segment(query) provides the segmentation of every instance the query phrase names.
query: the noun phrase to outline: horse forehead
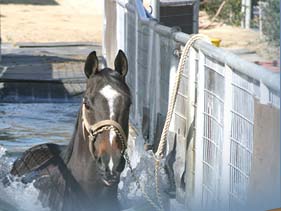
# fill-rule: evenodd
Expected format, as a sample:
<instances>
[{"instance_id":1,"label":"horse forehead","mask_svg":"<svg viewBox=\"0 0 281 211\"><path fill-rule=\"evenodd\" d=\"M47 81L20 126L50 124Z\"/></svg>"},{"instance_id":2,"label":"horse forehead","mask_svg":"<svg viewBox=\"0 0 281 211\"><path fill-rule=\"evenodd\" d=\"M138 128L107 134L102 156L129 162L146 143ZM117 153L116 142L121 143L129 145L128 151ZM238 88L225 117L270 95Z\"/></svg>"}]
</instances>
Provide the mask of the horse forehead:
<instances>
[{"instance_id":1,"label":"horse forehead","mask_svg":"<svg viewBox=\"0 0 281 211\"><path fill-rule=\"evenodd\" d=\"M120 96L122 95L115 89L110 85L107 85L105 86L99 91L101 95L103 95L108 101L112 101L116 99L119 95Z\"/></svg>"}]
</instances>

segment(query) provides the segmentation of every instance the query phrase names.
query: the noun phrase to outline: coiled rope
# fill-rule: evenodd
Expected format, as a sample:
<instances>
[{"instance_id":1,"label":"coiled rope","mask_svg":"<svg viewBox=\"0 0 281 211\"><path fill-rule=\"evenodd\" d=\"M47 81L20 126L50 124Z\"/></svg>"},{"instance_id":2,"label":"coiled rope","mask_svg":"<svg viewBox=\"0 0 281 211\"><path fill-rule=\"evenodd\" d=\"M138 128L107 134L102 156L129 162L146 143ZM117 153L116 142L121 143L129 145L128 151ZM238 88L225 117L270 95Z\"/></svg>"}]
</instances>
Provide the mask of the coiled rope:
<instances>
[{"instance_id":1,"label":"coiled rope","mask_svg":"<svg viewBox=\"0 0 281 211\"><path fill-rule=\"evenodd\" d=\"M181 79L182 73L184 69L190 48L191 48L195 41L200 40L204 40L210 42L208 37L204 35L200 34L196 34L191 36L191 37L184 46L183 51L179 63L176 76L175 77L175 81L172 92L171 97L170 95L168 110L161 136L159 144L157 151L154 155L155 161L155 189L158 205L153 200L147 193L144 188L140 184L140 182L133 169L128 155L125 151L124 155L132 175L138 187L142 192L144 197L147 201L155 210L160 211L165 211L164 207L159 186L159 176L160 162L164 155L164 148L166 144L167 135L169 130L171 120L175 106L176 98L180 83Z\"/></svg>"},{"instance_id":2,"label":"coiled rope","mask_svg":"<svg viewBox=\"0 0 281 211\"><path fill-rule=\"evenodd\" d=\"M177 70L176 76L175 77L175 81L169 101L168 109L167 114L165 121L157 151L156 150L155 157L155 184L156 194L159 206L160 206L160 210L164 210L164 208L159 187L159 176L160 162L161 160L164 156L164 149L166 145L167 136L168 134L171 121L174 110L177 95L181 79L185 66L188 56L190 49L196 40L204 40L210 43L209 39L207 36L200 34L196 34L191 36L191 37L187 42L184 47L182 53Z\"/></svg>"}]
</instances>

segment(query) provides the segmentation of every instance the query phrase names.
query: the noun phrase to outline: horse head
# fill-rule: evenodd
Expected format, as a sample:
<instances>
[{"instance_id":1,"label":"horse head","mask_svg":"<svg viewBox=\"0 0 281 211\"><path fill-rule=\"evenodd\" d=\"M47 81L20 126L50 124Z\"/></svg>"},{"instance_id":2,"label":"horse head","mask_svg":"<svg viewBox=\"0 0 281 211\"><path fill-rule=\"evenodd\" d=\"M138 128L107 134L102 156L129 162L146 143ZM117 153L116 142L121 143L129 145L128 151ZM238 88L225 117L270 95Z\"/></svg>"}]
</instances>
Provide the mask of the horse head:
<instances>
[{"instance_id":1,"label":"horse head","mask_svg":"<svg viewBox=\"0 0 281 211\"><path fill-rule=\"evenodd\" d=\"M86 61L84 70L87 77L87 81L86 90L83 98L82 111L82 126L84 141L88 142L89 151L94 161L102 183L107 186L111 186L119 182L120 174L123 170L125 165L124 153L127 145L128 129L129 109L131 104L130 93L129 89L125 82L125 77L128 70L128 63L125 55L120 49L115 59L114 65L114 69L106 68L99 70L98 59L95 52L90 53Z\"/></svg>"}]
</instances>

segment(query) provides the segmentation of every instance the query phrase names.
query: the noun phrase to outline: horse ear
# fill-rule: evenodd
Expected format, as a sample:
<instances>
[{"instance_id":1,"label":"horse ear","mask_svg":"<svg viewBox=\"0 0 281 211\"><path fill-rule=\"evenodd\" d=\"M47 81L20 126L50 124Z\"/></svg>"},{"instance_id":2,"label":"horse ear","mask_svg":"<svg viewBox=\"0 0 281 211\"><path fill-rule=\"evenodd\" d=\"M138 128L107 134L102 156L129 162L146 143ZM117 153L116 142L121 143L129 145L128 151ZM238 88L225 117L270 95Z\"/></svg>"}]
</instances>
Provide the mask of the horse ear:
<instances>
[{"instance_id":1,"label":"horse ear","mask_svg":"<svg viewBox=\"0 0 281 211\"><path fill-rule=\"evenodd\" d=\"M92 74L96 74L94 73L98 72L98 59L96 55L96 52L94 51L90 53L87 58L85 64L84 70L85 74L87 77L88 79Z\"/></svg>"},{"instance_id":2,"label":"horse ear","mask_svg":"<svg viewBox=\"0 0 281 211\"><path fill-rule=\"evenodd\" d=\"M125 77L127 73L128 69L128 64L127 59L125 53L121 50L120 49L115 59L115 63L114 61L115 67L115 71L119 72L123 78L124 77Z\"/></svg>"}]
</instances>

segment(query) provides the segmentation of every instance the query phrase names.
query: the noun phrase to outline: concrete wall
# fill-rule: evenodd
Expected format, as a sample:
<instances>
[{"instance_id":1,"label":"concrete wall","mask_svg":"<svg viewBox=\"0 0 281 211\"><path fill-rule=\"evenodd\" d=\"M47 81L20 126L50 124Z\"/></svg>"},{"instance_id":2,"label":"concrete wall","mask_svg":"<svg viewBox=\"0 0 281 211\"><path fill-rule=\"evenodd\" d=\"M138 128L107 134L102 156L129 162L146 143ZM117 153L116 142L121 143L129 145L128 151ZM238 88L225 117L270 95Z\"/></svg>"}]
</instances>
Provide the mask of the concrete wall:
<instances>
[{"instance_id":1,"label":"concrete wall","mask_svg":"<svg viewBox=\"0 0 281 211\"><path fill-rule=\"evenodd\" d=\"M276 208L281 207L280 200L280 131L280 110L279 110L268 105L263 105L256 101L255 104L255 114L254 137L253 154L252 167L249 188L249 200L251 210L267 210Z\"/></svg>"}]
</instances>

